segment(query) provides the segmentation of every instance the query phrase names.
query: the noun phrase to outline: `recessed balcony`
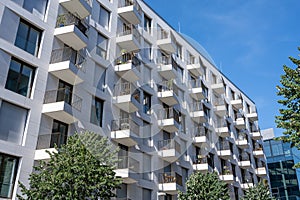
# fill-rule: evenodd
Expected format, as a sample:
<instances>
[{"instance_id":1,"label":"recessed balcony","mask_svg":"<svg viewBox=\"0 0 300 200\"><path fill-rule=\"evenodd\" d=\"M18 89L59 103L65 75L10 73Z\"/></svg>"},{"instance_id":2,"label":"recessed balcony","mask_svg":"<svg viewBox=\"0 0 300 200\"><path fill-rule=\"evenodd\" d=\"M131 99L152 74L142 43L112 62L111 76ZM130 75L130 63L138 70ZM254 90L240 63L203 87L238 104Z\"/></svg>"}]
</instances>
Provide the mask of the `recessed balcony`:
<instances>
[{"instance_id":1,"label":"recessed balcony","mask_svg":"<svg viewBox=\"0 0 300 200\"><path fill-rule=\"evenodd\" d=\"M137 56L132 53L124 53L117 59L114 68L116 73L123 79L130 82L135 82L139 80L141 76L140 69L141 65L141 61L137 58Z\"/></svg>"},{"instance_id":2,"label":"recessed balcony","mask_svg":"<svg viewBox=\"0 0 300 200\"><path fill-rule=\"evenodd\" d=\"M257 165L257 168L255 170L256 175L260 177L263 177L267 175L267 172L265 163L261 161L259 161Z\"/></svg>"},{"instance_id":3,"label":"recessed balcony","mask_svg":"<svg viewBox=\"0 0 300 200\"><path fill-rule=\"evenodd\" d=\"M58 78L72 85L76 85L83 82L83 78L80 75L86 71L85 66L85 56L84 56L77 51L71 48L67 47L65 47L65 48L52 50L51 57L49 68L49 72Z\"/></svg>"},{"instance_id":4,"label":"recessed balcony","mask_svg":"<svg viewBox=\"0 0 300 200\"><path fill-rule=\"evenodd\" d=\"M238 99L234 100L231 100L231 104L234 108L238 110L243 108L243 104L242 99Z\"/></svg>"},{"instance_id":5,"label":"recessed balcony","mask_svg":"<svg viewBox=\"0 0 300 200\"><path fill-rule=\"evenodd\" d=\"M136 0L119 0L118 3L118 11L117 11L120 16L127 21L132 24L134 24L136 25L140 23L141 22L142 10L140 6L137 2Z\"/></svg>"},{"instance_id":6,"label":"recessed balcony","mask_svg":"<svg viewBox=\"0 0 300 200\"><path fill-rule=\"evenodd\" d=\"M197 77L201 76L205 73L204 72L203 68L202 68L200 63L188 63L187 66L187 70L192 74Z\"/></svg>"},{"instance_id":7,"label":"recessed balcony","mask_svg":"<svg viewBox=\"0 0 300 200\"><path fill-rule=\"evenodd\" d=\"M135 159L129 156L119 156L118 158L117 167L115 168L118 168L114 170L116 174L114 175L123 179L123 183L128 184L132 184L137 182L138 180L138 173L140 173L140 162Z\"/></svg>"},{"instance_id":8,"label":"recessed balcony","mask_svg":"<svg viewBox=\"0 0 300 200\"><path fill-rule=\"evenodd\" d=\"M203 108L203 106L202 102L195 102L190 105L190 115L193 121L197 123L204 123L208 121L208 117L205 112Z\"/></svg>"},{"instance_id":9,"label":"recessed balcony","mask_svg":"<svg viewBox=\"0 0 300 200\"><path fill-rule=\"evenodd\" d=\"M222 120L221 123L220 123L218 128L216 128L216 131L219 136L224 138L226 137L230 137L231 133L230 126L228 122L226 121L228 120Z\"/></svg>"},{"instance_id":10,"label":"recessed balcony","mask_svg":"<svg viewBox=\"0 0 300 200\"><path fill-rule=\"evenodd\" d=\"M195 146L200 147L204 144L206 144L208 142L207 131L205 128L206 127L195 127L194 132L193 143Z\"/></svg>"},{"instance_id":11,"label":"recessed balcony","mask_svg":"<svg viewBox=\"0 0 300 200\"><path fill-rule=\"evenodd\" d=\"M172 106L179 103L177 94L177 90L178 90L173 81L174 80L170 80L168 81L164 81L157 84L158 91L157 95L158 99L169 106Z\"/></svg>"},{"instance_id":12,"label":"recessed balcony","mask_svg":"<svg viewBox=\"0 0 300 200\"><path fill-rule=\"evenodd\" d=\"M254 140L260 140L262 136L261 135L260 131L257 129L255 129L251 131L250 134L251 138Z\"/></svg>"},{"instance_id":13,"label":"recessed balcony","mask_svg":"<svg viewBox=\"0 0 300 200\"><path fill-rule=\"evenodd\" d=\"M140 101L140 98L139 93L136 92L136 88L129 82L125 82L123 83L119 83L115 85L114 89L114 93L113 102L117 107L126 112L130 113L138 111L138 105Z\"/></svg>"},{"instance_id":14,"label":"recessed balcony","mask_svg":"<svg viewBox=\"0 0 300 200\"><path fill-rule=\"evenodd\" d=\"M89 14L90 16L91 10L91 0L59 0L60 5L61 5L65 8L71 13L74 15L78 15L81 19L86 18Z\"/></svg>"},{"instance_id":15,"label":"recessed balcony","mask_svg":"<svg viewBox=\"0 0 300 200\"><path fill-rule=\"evenodd\" d=\"M135 51L139 51L140 49L141 39L141 35L136 26L132 24L122 24L124 25L120 28L118 28L118 31L116 39L116 43L123 49L127 50L128 52Z\"/></svg>"},{"instance_id":16,"label":"recessed balcony","mask_svg":"<svg viewBox=\"0 0 300 200\"><path fill-rule=\"evenodd\" d=\"M240 130L243 129L247 128L246 127L245 119L243 115L240 113L238 113L236 117L235 123L235 127Z\"/></svg>"},{"instance_id":17,"label":"recessed balcony","mask_svg":"<svg viewBox=\"0 0 300 200\"><path fill-rule=\"evenodd\" d=\"M176 51L176 42L175 38L172 33L171 31L167 31L162 29L158 32L157 46L164 51L170 53L175 53Z\"/></svg>"},{"instance_id":18,"label":"recessed balcony","mask_svg":"<svg viewBox=\"0 0 300 200\"><path fill-rule=\"evenodd\" d=\"M77 113L81 111L82 103L82 99L76 95L71 92L70 90L63 88L61 89L49 91L46 91L44 99L44 105L43 103L42 113L52 118L65 123L69 124L73 123L79 120L75 117Z\"/></svg>"},{"instance_id":19,"label":"recessed balcony","mask_svg":"<svg viewBox=\"0 0 300 200\"><path fill-rule=\"evenodd\" d=\"M253 156L257 158L263 158L264 157L264 153L262 147L258 147L256 148L255 148L253 152Z\"/></svg>"},{"instance_id":20,"label":"recessed balcony","mask_svg":"<svg viewBox=\"0 0 300 200\"><path fill-rule=\"evenodd\" d=\"M228 141L225 141L218 143L218 147L217 154L220 158L225 159L230 159L232 157L232 153L230 149L230 146Z\"/></svg>"},{"instance_id":21,"label":"recessed balcony","mask_svg":"<svg viewBox=\"0 0 300 200\"><path fill-rule=\"evenodd\" d=\"M179 143L176 140L172 139L167 139L169 140L164 140L158 141L158 155L164 160L168 162L175 162L180 157L181 153L181 147Z\"/></svg>"},{"instance_id":22,"label":"recessed balcony","mask_svg":"<svg viewBox=\"0 0 300 200\"><path fill-rule=\"evenodd\" d=\"M225 86L223 82L220 83L212 84L211 87L212 90L218 94L221 95L225 93Z\"/></svg>"},{"instance_id":23,"label":"recessed balcony","mask_svg":"<svg viewBox=\"0 0 300 200\"><path fill-rule=\"evenodd\" d=\"M202 83L200 79L196 79L198 80L190 80L189 83L189 93L192 98L196 100L201 100L207 98L207 92L202 85Z\"/></svg>"},{"instance_id":24,"label":"recessed balcony","mask_svg":"<svg viewBox=\"0 0 300 200\"><path fill-rule=\"evenodd\" d=\"M54 35L64 43L71 47L77 51L87 46L87 40L88 42L87 36L86 34L88 29L86 25L79 19L73 15L69 13L64 14L60 15L57 18L56 27L54 33Z\"/></svg>"},{"instance_id":25,"label":"recessed balcony","mask_svg":"<svg viewBox=\"0 0 300 200\"><path fill-rule=\"evenodd\" d=\"M161 192L165 192L165 193L173 195L178 193L178 191L183 189L182 187L183 185L182 178L183 177L175 172L166 172L164 173L159 174L159 189Z\"/></svg>"},{"instance_id":26,"label":"recessed balcony","mask_svg":"<svg viewBox=\"0 0 300 200\"><path fill-rule=\"evenodd\" d=\"M175 109L171 107L172 108L165 108L161 110L159 110L158 115L158 126L162 128L164 130L171 133L174 132L178 131L180 127L180 113Z\"/></svg>"},{"instance_id":27,"label":"recessed balcony","mask_svg":"<svg viewBox=\"0 0 300 200\"><path fill-rule=\"evenodd\" d=\"M235 141L236 144L239 148L244 149L245 149L249 147L249 144L245 133L240 133L239 132L238 137Z\"/></svg>"},{"instance_id":28,"label":"recessed balcony","mask_svg":"<svg viewBox=\"0 0 300 200\"><path fill-rule=\"evenodd\" d=\"M258 121L258 116L257 112L252 112L254 113L249 113L246 115L249 120L253 122L256 121Z\"/></svg>"},{"instance_id":29,"label":"recessed balcony","mask_svg":"<svg viewBox=\"0 0 300 200\"><path fill-rule=\"evenodd\" d=\"M139 126L132 120L128 118L120 118L122 119L114 120L112 121L111 128L111 139L116 142L122 144L126 146L133 146L137 144L136 140L139 136L140 131L139 130Z\"/></svg>"},{"instance_id":30,"label":"recessed balcony","mask_svg":"<svg viewBox=\"0 0 300 200\"><path fill-rule=\"evenodd\" d=\"M223 181L228 184L230 184L234 182L235 180L235 178L233 174L227 174L223 175L219 175L219 179Z\"/></svg>"},{"instance_id":31,"label":"recessed balcony","mask_svg":"<svg viewBox=\"0 0 300 200\"><path fill-rule=\"evenodd\" d=\"M224 99L220 98L218 98L215 103L214 106L214 111L216 114L217 115L221 117L227 116L228 114L228 110L226 105Z\"/></svg>"},{"instance_id":32,"label":"recessed balcony","mask_svg":"<svg viewBox=\"0 0 300 200\"><path fill-rule=\"evenodd\" d=\"M167 80L177 79L177 64L173 58L172 56L162 56L158 58L157 57L158 72L161 76Z\"/></svg>"},{"instance_id":33,"label":"recessed balcony","mask_svg":"<svg viewBox=\"0 0 300 200\"><path fill-rule=\"evenodd\" d=\"M196 155L198 156L193 156L192 158L193 166L193 170L196 171L205 172L209 172L211 169L208 163L207 157L203 157L202 155Z\"/></svg>"}]
</instances>

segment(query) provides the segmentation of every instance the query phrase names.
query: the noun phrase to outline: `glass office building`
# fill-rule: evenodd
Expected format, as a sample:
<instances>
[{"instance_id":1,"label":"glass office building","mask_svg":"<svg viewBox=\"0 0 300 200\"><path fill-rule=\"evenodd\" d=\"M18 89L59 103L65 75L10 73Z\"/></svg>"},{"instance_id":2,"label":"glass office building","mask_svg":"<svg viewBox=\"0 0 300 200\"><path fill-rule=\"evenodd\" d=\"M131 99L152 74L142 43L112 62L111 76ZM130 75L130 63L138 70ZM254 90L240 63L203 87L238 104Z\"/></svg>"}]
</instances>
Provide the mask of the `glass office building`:
<instances>
[{"instance_id":1,"label":"glass office building","mask_svg":"<svg viewBox=\"0 0 300 200\"><path fill-rule=\"evenodd\" d=\"M281 141L277 141L273 139L264 141L264 149L267 160L268 171L270 180L270 185L272 194L276 199L281 200L296 200L300 199L300 189L299 185L300 177L300 169L293 169L294 164L300 161L299 159L300 153L297 149L291 147L291 143L285 143Z\"/></svg>"}]
</instances>

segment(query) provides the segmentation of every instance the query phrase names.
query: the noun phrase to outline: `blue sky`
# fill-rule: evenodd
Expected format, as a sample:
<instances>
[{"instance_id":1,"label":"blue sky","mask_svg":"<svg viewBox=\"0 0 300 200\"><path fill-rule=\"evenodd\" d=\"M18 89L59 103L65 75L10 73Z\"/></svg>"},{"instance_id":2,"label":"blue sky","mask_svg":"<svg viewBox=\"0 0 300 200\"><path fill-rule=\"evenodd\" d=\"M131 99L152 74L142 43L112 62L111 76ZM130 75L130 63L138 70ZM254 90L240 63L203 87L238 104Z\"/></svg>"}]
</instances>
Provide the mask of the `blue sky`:
<instances>
[{"instance_id":1,"label":"blue sky","mask_svg":"<svg viewBox=\"0 0 300 200\"><path fill-rule=\"evenodd\" d=\"M298 57L299 53L297 49L300 44L300 0L184 0L145 0L153 9L178 31L180 26L180 32L191 37L200 43L207 51L218 66L219 69L243 91L256 103L259 115L259 122L261 129L274 128L276 135L280 135L283 131L276 128L274 116L278 114L279 104L277 104L276 85L279 84L280 77L283 73L282 66L285 64L291 67L294 67L288 58L288 56Z\"/></svg>"}]
</instances>

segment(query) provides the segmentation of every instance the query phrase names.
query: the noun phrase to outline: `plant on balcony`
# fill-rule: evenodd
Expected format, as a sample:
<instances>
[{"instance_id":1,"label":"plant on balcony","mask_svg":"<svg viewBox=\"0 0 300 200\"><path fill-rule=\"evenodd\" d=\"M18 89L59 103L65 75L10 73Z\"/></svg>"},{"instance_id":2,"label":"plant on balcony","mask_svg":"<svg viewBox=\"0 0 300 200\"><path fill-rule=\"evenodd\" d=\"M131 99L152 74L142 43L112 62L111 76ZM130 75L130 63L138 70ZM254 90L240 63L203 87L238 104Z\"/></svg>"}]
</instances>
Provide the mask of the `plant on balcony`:
<instances>
[{"instance_id":1,"label":"plant on balcony","mask_svg":"<svg viewBox=\"0 0 300 200\"><path fill-rule=\"evenodd\" d=\"M271 195L269 191L269 188L261 182L256 185L252 187L251 187L245 191L245 194L242 200L255 200L253 199L262 200L275 200Z\"/></svg>"},{"instance_id":2,"label":"plant on balcony","mask_svg":"<svg viewBox=\"0 0 300 200\"><path fill-rule=\"evenodd\" d=\"M294 146L300 150L300 136L299 132L300 128L300 73L300 60L292 57L289 57L295 67L291 68L285 65L284 64L283 69L285 74L281 76L281 80L280 81L281 85L276 87L278 91L277 94L279 96L283 99L278 100L278 103L282 106L279 110L280 115L276 116L276 123L278 128L284 129L284 136L277 138L286 142L291 142L292 146ZM300 163L299 163L294 167L300 167ZM300 51L300 47L298 47L299 52Z\"/></svg>"},{"instance_id":3,"label":"plant on balcony","mask_svg":"<svg viewBox=\"0 0 300 200\"><path fill-rule=\"evenodd\" d=\"M57 27L61 27L65 26L67 19L66 20L66 15L64 14L62 14L57 17L56 25Z\"/></svg>"},{"instance_id":4,"label":"plant on balcony","mask_svg":"<svg viewBox=\"0 0 300 200\"><path fill-rule=\"evenodd\" d=\"M116 156L117 150L109 143L108 139L103 137L98 134L90 132L86 132L82 133L76 134L68 138L67 143L59 148L55 147L56 151L52 153L48 152L50 159L46 161L40 161L39 165L34 167L34 171L29 178L29 189L26 188L24 184L20 183L20 186L22 195L18 195L18 199L22 200L45 199L109 199L115 196L112 191L119 187L122 181L121 179L116 177L114 170L117 160Z\"/></svg>"},{"instance_id":5,"label":"plant on balcony","mask_svg":"<svg viewBox=\"0 0 300 200\"><path fill-rule=\"evenodd\" d=\"M197 172L191 175L186 183L186 193L179 191L179 194L178 199L181 200L228 200L230 199L228 188L227 185L224 181L219 180L219 176L216 172L210 173L206 173L204 174L200 172Z\"/></svg>"},{"instance_id":6,"label":"plant on balcony","mask_svg":"<svg viewBox=\"0 0 300 200\"><path fill-rule=\"evenodd\" d=\"M223 169L222 173L224 174L222 175L230 175L231 173L231 172L228 167L229 166L224 166Z\"/></svg>"}]
</instances>

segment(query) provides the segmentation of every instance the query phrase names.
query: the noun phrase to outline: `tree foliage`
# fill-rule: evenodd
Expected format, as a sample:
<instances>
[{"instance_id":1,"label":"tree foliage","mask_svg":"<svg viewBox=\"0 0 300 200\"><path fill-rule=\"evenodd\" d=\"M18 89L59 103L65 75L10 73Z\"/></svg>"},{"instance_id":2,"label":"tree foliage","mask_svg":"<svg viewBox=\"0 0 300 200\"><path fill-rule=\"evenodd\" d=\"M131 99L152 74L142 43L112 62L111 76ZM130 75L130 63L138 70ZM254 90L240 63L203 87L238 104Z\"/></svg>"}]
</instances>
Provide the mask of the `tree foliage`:
<instances>
[{"instance_id":1,"label":"tree foliage","mask_svg":"<svg viewBox=\"0 0 300 200\"><path fill-rule=\"evenodd\" d=\"M84 132L86 133L75 134L68 138L67 144L63 145L53 153L47 152L50 156L50 160L46 161L41 161L38 166L34 166L34 172L30 175L29 180L30 187L28 190L21 182L20 184L22 195L17 197L22 200L26 199L30 200L37 199L41 200L46 199L73 200L96 199L109 199L114 196L112 190L116 189L121 183L121 179L116 177L115 176L114 167L117 160L116 155L117 150L109 143L107 138L102 137L98 134L90 132Z\"/></svg>"},{"instance_id":2,"label":"tree foliage","mask_svg":"<svg viewBox=\"0 0 300 200\"><path fill-rule=\"evenodd\" d=\"M288 57L296 67L295 69L289 67L285 65L283 67L285 74L281 76L281 80L280 81L281 85L276 87L278 90L277 95L282 97L282 99L278 100L278 103L282 105L282 107L279 111L280 115L276 117L276 123L278 128L284 129L283 134L286 136L278 138L286 142L291 142L292 146L294 146L300 149L300 60L292 57ZM299 49L300 52L300 48Z\"/></svg>"},{"instance_id":3,"label":"tree foliage","mask_svg":"<svg viewBox=\"0 0 300 200\"><path fill-rule=\"evenodd\" d=\"M186 193L179 192L179 200L229 200L230 198L228 190L227 185L224 181L219 180L219 177L216 172L212 173L207 173L203 174L199 172L195 172L197 173L192 174L186 184Z\"/></svg>"},{"instance_id":4,"label":"tree foliage","mask_svg":"<svg viewBox=\"0 0 300 200\"><path fill-rule=\"evenodd\" d=\"M243 196L242 200L275 200L275 199L271 197L269 190L270 189L261 182L256 185L252 187L251 187L247 190L246 191L244 197Z\"/></svg>"}]
</instances>

